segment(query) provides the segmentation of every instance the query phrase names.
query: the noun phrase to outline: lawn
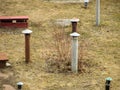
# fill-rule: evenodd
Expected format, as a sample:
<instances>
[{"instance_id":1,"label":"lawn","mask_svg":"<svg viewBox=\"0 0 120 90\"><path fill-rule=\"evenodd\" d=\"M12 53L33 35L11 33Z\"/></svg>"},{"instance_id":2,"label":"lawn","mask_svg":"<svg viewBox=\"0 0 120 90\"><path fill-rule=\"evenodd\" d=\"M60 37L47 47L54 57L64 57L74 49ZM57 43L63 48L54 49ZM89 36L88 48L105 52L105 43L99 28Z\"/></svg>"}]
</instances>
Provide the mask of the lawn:
<instances>
[{"instance_id":1,"label":"lawn","mask_svg":"<svg viewBox=\"0 0 120 90\"><path fill-rule=\"evenodd\" d=\"M27 64L25 63L24 48L24 36L21 32L25 29L21 29L13 28L14 29L6 28L0 28L0 52L4 52L8 55L9 59L9 63L11 63L12 67L3 69L0 71L5 72L10 71L14 73L14 78L9 79L9 83L15 87L18 81L22 81L24 83L23 90L104 90L105 84L105 78L110 77L113 79L111 83L111 90L119 90L120 86L120 40L120 30L119 32L120 26L120 1L116 0L112 0L104 1L106 0L101 0L101 21L100 26L96 26L95 23L96 16L95 13L96 8L95 7L96 2L93 0L89 4L88 8L86 9L83 8L83 3L73 4L55 3L49 2L42 0L0 0L1 3L0 8L0 16L17 16L25 15L29 16L29 29L33 31L31 35L31 63ZM79 43L80 47L84 43L85 47L82 52L83 52L82 62L84 62L84 71L76 74L69 72L48 72L48 63L46 63L46 59L51 58L57 53L54 45L55 41L53 32L59 31L64 29L64 33L71 39L70 35L73 28L71 26L65 27L58 27L53 23L57 19L70 19L72 18L79 18L80 20L78 23L77 31L80 35L79 39Z\"/></svg>"}]
</instances>

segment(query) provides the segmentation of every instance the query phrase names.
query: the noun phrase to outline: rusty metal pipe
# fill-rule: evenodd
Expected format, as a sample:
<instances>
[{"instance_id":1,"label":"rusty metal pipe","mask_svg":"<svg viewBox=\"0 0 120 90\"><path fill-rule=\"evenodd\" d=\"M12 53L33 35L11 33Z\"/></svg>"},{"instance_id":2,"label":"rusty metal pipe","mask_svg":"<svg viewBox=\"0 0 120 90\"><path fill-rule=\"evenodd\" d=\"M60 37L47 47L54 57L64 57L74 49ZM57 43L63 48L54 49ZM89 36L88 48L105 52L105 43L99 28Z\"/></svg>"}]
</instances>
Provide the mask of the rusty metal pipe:
<instances>
[{"instance_id":1,"label":"rusty metal pipe","mask_svg":"<svg viewBox=\"0 0 120 90\"><path fill-rule=\"evenodd\" d=\"M28 63L30 62L30 35L32 32L33 31L27 29L25 30L21 33L25 34L25 62Z\"/></svg>"},{"instance_id":2,"label":"rusty metal pipe","mask_svg":"<svg viewBox=\"0 0 120 90\"><path fill-rule=\"evenodd\" d=\"M30 34L25 34L25 57L26 63L30 62Z\"/></svg>"},{"instance_id":3,"label":"rusty metal pipe","mask_svg":"<svg viewBox=\"0 0 120 90\"><path fill-rule=\"evenodd\" d=\"M70 20L72 24L72 33L75 32L77 32L77 22L80 20L78 19L72 19Z\"/></svg>"},{"instance_id":4,"label":"rusty metal pipe","mask_svg":"<svg viewBox=\"0 0 120 90\"><path fill-rule=\"evenodd\" d=\"M76 32L77 30L77 22L72 22L72 32Z\"/></svg>"}]
</instances>

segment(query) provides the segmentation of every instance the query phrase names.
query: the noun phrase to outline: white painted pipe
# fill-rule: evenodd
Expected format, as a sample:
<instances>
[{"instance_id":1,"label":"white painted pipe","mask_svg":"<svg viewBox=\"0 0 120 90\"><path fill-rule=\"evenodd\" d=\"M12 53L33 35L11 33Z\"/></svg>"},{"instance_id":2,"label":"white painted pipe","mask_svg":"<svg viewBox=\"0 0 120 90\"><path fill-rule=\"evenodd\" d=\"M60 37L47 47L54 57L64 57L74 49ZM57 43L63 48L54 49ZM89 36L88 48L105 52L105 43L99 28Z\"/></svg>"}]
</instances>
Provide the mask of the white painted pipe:
<instances>
[{"instance_id":1,"label":"white painted pipe","mask_svg":"<svg viewBox=\"0 0 120 90\"><path fill-rule=\"evenodd\" d=\"M69 35L73 37L72 40L72 55L71 68L73 73L78 73L78 36L80 36L80 34L79 34L75 32Z\"/></svg>"},{"instance_id":2,"label":"white painted pipe","mask_svg":"<svg viewBox=\"0 0 120 90\"><path fill-rule=\"evenodd\" d=\"M96 25L99 26L100 24L100 0L96 0Z\"/></svg>"}]
</instances>

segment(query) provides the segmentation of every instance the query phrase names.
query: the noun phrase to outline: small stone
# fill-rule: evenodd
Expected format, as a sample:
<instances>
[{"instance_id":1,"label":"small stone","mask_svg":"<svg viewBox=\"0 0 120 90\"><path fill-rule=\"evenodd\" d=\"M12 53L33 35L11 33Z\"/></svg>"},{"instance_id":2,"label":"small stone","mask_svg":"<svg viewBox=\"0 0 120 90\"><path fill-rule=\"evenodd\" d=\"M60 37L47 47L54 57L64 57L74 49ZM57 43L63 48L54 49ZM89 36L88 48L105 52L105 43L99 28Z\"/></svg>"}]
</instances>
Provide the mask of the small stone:
<instances>
[{"instance_id":1,"label":"small stone","mask_svg":"<svg viewBox=\"0 0 120 90\"><path fill-rule=\"evenodd\" d=\"M12 65L10 63L6 63L6 66L9 67Z\"/></svg>"}]
</instances>

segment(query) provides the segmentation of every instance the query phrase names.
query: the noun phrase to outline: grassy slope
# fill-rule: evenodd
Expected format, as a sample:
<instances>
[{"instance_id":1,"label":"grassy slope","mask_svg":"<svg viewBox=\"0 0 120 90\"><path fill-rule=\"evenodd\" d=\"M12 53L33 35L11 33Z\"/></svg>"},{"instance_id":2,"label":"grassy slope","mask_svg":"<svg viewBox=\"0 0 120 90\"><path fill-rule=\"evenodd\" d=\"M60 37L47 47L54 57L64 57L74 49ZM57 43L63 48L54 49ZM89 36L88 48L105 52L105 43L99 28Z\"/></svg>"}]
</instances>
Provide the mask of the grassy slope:
<instances>
[{"instance_id":1,"label":"grassy slope","mask_svg":"<svg viewBox=\"0 0 120 90\"><path fill-rule=\"evenodd\" d=\"M15 73L16 81L22 81L24 82L24 86L23 90L79 90L104 90L104 79L109 76L113 78L112 85L112 89L115 90L119 90L120 86L120 50L120 41L119 43L120 35L119 37L120 31L119 32L120 24L120 2L116 0L112 1L113 0L108 0L111 2L106 2L103 0L101 0L101 26L96 28L95 23L95 1L94 1L89 4L89 7L86 11L84 8L80 8L84 5L82 4L58 4L43 2L40 0L1 0L0 2L2 2L0 6L0 15L6 15L10 16L15 15L27 15L30 17L29 24L29 29L32 29L33 31L31 39L31 57L32 63L28 65L24 64L24 37L21 33L22 30L20 30L0 29L2 34L0 34L0 51L2 52L6 52L8 55L13 66L12 69ZM78 25L78 31L81 35L80 40L84 39L87 44L87 53L85 57L84 57L87 62L91 63L92 66L89 67L90 72L85 73L81 74L61 74L47 73L44 68L46 64L45 63L45 57L49 57L47 54L53 53L51 52L54 51L49 48L52 44L48 41L52 40L51 35L51 31L53 30L52 23L53 20L59 18L72 18L75 17L80 18L80 22ZM71 31L71 27L67 27L66 29L69 34ZM32 86L31 88L29 87Z\"/></svg>"}]
</instances>

